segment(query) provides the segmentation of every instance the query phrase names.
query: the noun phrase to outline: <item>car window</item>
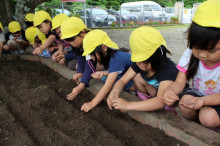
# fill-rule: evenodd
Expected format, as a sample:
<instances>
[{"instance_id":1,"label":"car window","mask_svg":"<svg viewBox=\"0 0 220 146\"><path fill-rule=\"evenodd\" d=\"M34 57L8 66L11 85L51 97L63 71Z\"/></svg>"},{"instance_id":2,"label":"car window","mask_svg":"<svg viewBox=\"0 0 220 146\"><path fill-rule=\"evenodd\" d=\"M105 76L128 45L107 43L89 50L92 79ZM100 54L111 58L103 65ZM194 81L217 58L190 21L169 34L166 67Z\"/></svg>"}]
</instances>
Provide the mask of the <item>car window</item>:
<instances>
[{"instance_id":1,"label":"car window","mask_svg":"<svg viewBox=\"0 0 220 146\"><path fill-rule=\"evenodd\" d=\"M139 7L131 7L130 10L130 12L141 12L141 9L143 8Z\"/></svg>"},{"instance_id":2,"label":"car window","mask_svg":"<svg viewBox=\"0 0 220 146\"><path fill-rule=\"evenodd\" d=\"M165 8L165 12L168 13L173 14L174 12L174 8Z\"/></svg>"},{"instance_id":3,"label":"car window","mask_svg":"<svg viewBox=\"0 0 220 146\"><path fill-rule=\"evenodd\" d=\"M151 7L154 11L162 11L162 7L158 4L152 4Z\"/></svg>"},{"instance_id":4,"label":"car window","mask_svg":"<svg viewBox=\"0 0 220 146\"><path fill-rule=\"evenodd\" d=\"M125 9L121 9L121 13L124 14L130 14L130 12L129 11ZM118 12L120 13L120 9Z\"/></svg>"},{"instance_id":5,"label":"car window","mask_svg":"<svg viewBox=\"0 0 220 146\"><path fill-rule=\"evenodd\" d=\"M108 14L105 10L99 9L92 9L92 13L95 15L104 15L102 14L108 15Z\"/></svg>"},{"instance_id":6,"label":"car window","mask_svg":"<svg viewBox=\"0 0 220 146\"><path fill-rule=\"evenodd\" d=\"M144 5L144 11L152 11L152 10L150 6L151 5Z\"/></svg>"}]
</instances>

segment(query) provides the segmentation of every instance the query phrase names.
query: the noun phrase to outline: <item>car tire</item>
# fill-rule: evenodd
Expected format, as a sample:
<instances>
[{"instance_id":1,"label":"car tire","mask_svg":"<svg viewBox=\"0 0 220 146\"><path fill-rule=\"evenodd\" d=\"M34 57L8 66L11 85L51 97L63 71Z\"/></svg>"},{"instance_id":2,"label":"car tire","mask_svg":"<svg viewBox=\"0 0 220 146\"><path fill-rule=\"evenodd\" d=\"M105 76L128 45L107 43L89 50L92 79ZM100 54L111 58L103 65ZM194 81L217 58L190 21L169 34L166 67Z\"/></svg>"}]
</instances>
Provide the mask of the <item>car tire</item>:
<instances>
[{"instance_id":1,"label":"car tire","mask_svg":"<svg viewBox=\"0 0 220 146\"><path fill-rule=\"evenodd\" d=\"M144 23L148 23L149 22L149 18L145 17L144 19Z\"/></svg>"}]
</instances>

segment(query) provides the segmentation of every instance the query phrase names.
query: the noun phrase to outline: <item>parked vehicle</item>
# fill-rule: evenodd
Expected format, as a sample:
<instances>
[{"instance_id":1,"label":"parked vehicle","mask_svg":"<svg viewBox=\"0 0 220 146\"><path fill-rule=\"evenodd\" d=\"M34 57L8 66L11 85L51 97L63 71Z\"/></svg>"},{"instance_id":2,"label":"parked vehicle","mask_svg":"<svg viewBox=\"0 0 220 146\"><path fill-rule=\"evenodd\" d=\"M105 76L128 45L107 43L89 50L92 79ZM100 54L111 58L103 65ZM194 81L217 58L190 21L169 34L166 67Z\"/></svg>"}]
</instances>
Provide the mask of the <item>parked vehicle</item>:
<instances>
[{"instance_id":1,"label":"parked vehicle","mask_svg":"<svg viewBox=\"0 0 220 146\"><path fill-rule=\"evenodd\" d=\"M121 9L121 20L123 22L137 21L138 17L135 15L131 13L127 10L125 9ZM109 9L109 13L115 16L118 22L120 21L120 10L118 11L117 11L113 9Z\"/></svg>"},{"instance_id":2,"label":"parked vehicle","mask_svg":"<svg viewBox=\"0 0 220 146\"><path fill-rule=\"evenodd\" d=\"M151 1L139 1L135 2L130 2L121 4L121 8L125 9L132 13L133 14L137 15L139 21L148 22L150 20L154 21L155 20L159 21L157 20L163 21L167 19L167 16L165 10L164 12L162 8L158 3Z\"/></svg>"},{"instance_id":3,"label":"parked vehicle","mask_svg":"<svg viewBox=\"0 0 220 146\"><path fill-rule=\"evenodd\" d=\"M109 13L104 10L99 8L93 8L89 9L86 9L86 18L85 15L85 10L83 10L79 11L80 18L85 22L85 17L87 21L87 27L94 27L109 26L114 22L116 21L116 17L112 15L108 14Z\"/></svg>"},{"instance_id":4,"label":"parked vehicle","mask_svg":"<svg viewBox=\"0 0 220 146\"><path fill-rule=\"evenodd\" d=\"M174 7L168 7L164 8L165 13L166 11L167 17L167 21L170 21L171 19L171 17L177 17L175 14Z\"/></svg>"},{"instance_id":5,"label":"parked vehicle","mask_svg":"<svg viewBox=\"0 0 220 146\"><path fill-rule=\"evenodd\" d=\"M59 14L63 13L69 16L71 16L71 12L65 9L61 10L63 9L55 9L55 11Z\"/></svg>"}]
</instances>

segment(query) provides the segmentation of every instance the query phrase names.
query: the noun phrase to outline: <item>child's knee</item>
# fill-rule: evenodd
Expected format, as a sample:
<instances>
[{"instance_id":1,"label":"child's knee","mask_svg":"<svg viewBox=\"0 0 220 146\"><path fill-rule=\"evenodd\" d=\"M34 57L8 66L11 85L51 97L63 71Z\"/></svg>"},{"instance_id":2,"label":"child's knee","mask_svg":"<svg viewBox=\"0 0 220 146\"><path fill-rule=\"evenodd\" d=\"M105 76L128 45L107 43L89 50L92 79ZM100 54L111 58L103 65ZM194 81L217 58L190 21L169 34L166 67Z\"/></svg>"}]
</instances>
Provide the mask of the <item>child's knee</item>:
<instances>
[{"instance_id":1,"label":"child's knee","mask_svg":"<svg viewBox=\"0 0 220 146\"><path fill-rule=\"evenodd\" d=\"M133 79L134 84L137 85L143 85L147 82L145 81L144 81L140 74L137 74Z\"/></svg>"},{"instance_id":2,"label":"child's knee","mask_svg":"<svg viewBox=\"0 0 220 146\"><path fill-rule=\"evenodd\" d=\"M205 107L201 109L200 110L199 115L199 119L202 125L206 126L207 127L216 127L220 125L219 115L217 113L213 108L209 107Z\"/></svg>"}]
</instances>

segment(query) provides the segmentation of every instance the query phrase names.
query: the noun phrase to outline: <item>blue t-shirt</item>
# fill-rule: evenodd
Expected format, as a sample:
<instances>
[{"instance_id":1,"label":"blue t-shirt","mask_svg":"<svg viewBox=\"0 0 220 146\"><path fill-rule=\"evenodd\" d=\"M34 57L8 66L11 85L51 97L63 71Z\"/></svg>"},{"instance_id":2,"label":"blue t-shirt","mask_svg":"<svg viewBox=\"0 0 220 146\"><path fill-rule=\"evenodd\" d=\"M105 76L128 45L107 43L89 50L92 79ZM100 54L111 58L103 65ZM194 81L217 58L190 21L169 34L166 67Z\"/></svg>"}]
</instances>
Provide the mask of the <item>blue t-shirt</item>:
<instances>
[{"instance_id":1,"label":"blue t-shirt","mask_svg":"<svg viewBox=\"0 0 220 146\"><path fill-rule=\"evenodd\" d=\"M131 65L132 64L131 59L131 54L126 52L120 51L116 51L113 58L112 56L109 63L109 73L115 72L119 72L120 75L123 75L128 69Z\"/></svg>"}]
</instances>

